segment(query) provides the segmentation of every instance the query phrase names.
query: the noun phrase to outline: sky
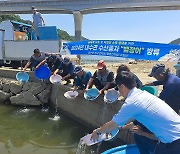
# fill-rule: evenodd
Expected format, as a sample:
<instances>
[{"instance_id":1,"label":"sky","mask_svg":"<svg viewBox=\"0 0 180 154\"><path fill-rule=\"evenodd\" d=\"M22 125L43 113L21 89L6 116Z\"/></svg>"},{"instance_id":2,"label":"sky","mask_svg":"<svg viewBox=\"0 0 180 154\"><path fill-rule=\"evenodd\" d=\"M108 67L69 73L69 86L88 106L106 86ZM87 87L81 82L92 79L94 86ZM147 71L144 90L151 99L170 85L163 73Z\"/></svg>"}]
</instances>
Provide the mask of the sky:
<instances>
[{"instance_id":1,"label":"sky","mask_svg":"<svg viewBox=\"0 0 180 154\"><path fill-rule=\"evenodd\" d=\"M138 41L149 42L164 43L168 43L175 39L180 38L180 10L174 11L160 11L132 12L100 13L84 15L82 25L82 35L88 39L95 40L119 40ZM60 29L66 31L71 35L74 35L74 22L73 15L61 14L42 14L43 17L47 26L55 26ZM21 18L27 20L32 20L32 14L26 15L20 15Z\"/></svg>"}]
</instances>

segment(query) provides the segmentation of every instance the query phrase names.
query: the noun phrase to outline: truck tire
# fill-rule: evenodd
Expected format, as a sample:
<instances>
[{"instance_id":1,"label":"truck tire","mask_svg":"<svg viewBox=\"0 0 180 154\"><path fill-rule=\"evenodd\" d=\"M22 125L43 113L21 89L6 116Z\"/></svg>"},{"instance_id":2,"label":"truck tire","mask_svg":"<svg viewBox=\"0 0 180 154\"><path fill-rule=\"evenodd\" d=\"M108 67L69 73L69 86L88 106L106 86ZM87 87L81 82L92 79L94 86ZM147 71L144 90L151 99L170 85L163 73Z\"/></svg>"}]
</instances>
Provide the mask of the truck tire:
<instances>
[{"instance_id":1,"label":"truck tire","mask_svg":"<svg viewBox=\"0 0 180 154\"><path fill-rule=\"evenodd\" d=\"M14 69L18 69L16 68L21 67L21 62L19 61L11 61L11 67Z\"/></svg>"},{"instance_id":2,"label":"truck tire","mask_svg":"<svg viewBox=\"0 0 180 154\"><path fill-rule=\"evenodd\" d=\"M0 67L4 66L4 60L0 59Z\"/></svg>"}]
</instances>

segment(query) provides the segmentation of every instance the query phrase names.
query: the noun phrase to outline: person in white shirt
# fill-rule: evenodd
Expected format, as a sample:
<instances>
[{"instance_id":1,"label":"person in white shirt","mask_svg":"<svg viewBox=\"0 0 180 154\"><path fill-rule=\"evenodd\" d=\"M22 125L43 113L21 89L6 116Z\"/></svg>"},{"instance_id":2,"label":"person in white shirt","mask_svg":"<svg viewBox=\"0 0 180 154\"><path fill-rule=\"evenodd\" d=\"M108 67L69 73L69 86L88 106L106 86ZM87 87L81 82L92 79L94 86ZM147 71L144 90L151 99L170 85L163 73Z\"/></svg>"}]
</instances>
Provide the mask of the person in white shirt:
<instances>
[{"instance_id":1,"label":"person in white shirt","mask_svg":"<svg viewBox=\"0 0 180 154\"><path fill-rule=\"evenodd\" d=\"M40 12L38 12L36 8L33 6L31 7L33 8L31 8L33 12L33 25L36 36L39 41L39 38L38 27L46 25L45 24L45 22Z\"/></svg>"},{"instance_id":2,"label":"person in white shirt","mask_svg":"<svg viewBox=\"0 0 180 154\"><path fill-rule=\"evenodd\" d=\"M136 119L150 130L159 141L155 149L154 154L180 154L180 116L167 104L162 100L155 96L145 91L136 88L135 80L132 73L127 71L123 71L116 76L116 83L118 87L120 94L125 98L125 102L122 107L116 115L114 115L113 119L105 124L101 127L94 130L91 137L92 140L97 140L100 133L104 133L109 132L116 128L121 127L126 124L127 121L131 118Z\"/></svg>"}]
</instances>

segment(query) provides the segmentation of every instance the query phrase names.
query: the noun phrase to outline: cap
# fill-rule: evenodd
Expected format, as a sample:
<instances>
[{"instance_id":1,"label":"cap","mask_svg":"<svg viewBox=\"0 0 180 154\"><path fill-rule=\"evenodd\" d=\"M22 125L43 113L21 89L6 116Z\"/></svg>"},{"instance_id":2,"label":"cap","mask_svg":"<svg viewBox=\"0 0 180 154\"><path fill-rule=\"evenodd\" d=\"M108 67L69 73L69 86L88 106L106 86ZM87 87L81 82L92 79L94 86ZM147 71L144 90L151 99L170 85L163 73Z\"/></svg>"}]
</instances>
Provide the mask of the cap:
<instances>
[{"instance_id":1,"label":"cap","mask_svg":"<svg viewBox=\"0 0 180 154\"><path fill-rule=\"evenodd\" d=\"M77 74L83 70L81 66L77 66L76 68L75 66L74 73L76 73Z\"/></svg>"},{"instance_id":2,"label":"cap","mask_svg":"<svg viewBox=\"0 0 180 154\"><path fill-rule=\"evenodd\" d=\"M37 47L35 50L34 48L34 53L40 53L40 51Z\"/></svg>"},{"instance_id":3,"label":"cap","mask_svg":"<svg viewBox=\"0 0 180 154\"><path fill-rule=\"evenodd\" d=\"M165 73L165 65L163 64L156 64L155 67L154 65L150 74L148 76L152 77L163 73L164 71Z\"/></svg>"},{"instance_id":4,"label":"cap","mask_svg":"<svg viewBox=\"0 0 180 154\"><path fill-rule=\"evenodd\" d=\"M33 7L32 5L31 9L33 10L37 10L34 5Z\"/></svg>"},{"instance_id":5,"label":"cap","mask_svg":"<svg viewBox=\"0 0 180 154\"><path fill-rule=\"evenodd\" d=\"M100 60L97 65L98 70L99 69L103 69L106 65L106 63L102 60Z\"/></svg>"},{"instance_id":6,"label":"cap","mask_svg":"<svg viewBox=\"0 0 180 154\"><path fill-rule=\"evenodd\" d=\"M56 55L51 55L52 60L54 60L58 57Z\"/></svg>"},{"instance_id":7,"label":"cap","mask_svg":"<svg viewBox=\"0 0 180 154\"><path fill-rule=\"evenodd\" d=\"M71 60L70 59L69 57L65 57L63 61L63 63L67 63Z\"/></svg>"}]
</instances>

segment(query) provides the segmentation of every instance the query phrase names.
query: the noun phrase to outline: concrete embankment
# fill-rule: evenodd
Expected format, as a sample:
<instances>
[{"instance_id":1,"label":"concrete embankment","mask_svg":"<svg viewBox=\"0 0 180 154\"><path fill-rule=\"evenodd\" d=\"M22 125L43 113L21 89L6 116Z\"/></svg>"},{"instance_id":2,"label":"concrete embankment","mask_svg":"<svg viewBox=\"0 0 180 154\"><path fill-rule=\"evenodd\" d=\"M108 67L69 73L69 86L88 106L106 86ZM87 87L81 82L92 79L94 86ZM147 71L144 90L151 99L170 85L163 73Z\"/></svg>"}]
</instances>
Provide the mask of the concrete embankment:
<instances>
[{"instance_id":1,"label":"concrete embankment","mask_svg":"<svg viewBox=\"0 0 180 154\"><path fill-rule=\"evenodd\" d=\"M96 128L102 125L112 119L113 115L117 113L121 107L123 103L122 101L116 101L115 103L109 104L104 103L103 98L103 96L99 96L96 100L92 101L88 101L84 99L83 95L76 97L78 98L72 99L67 99L64 97L64 93L69 90L70 90L70 87L62 85L53 85L51 91L50 100L51 104L58 108L59 110L68 116L74 119L90 128ZM125 143L133 143L133 137L131 133L127 130L124 130L119 133L119 137L122 142Z\"/></svg>"},{"instance_id":2,"label":"concrete embankment","mask_svg":"<svg viewBox=\"0 0 180 154\"><path fill-rule=\"evenodd\" d=\"M67 99L63 96L65 92L70 90L71 86L57 85L53 84L51 88L49 100L50 104L51 105L57 108L62 113L75 120L92 129L100 126L112 119L113 115L117 113L121 107L123 103L122 101L116 101L116 102L112 104L108 104L104 103L103 98L103 96L99 96L96 100L92 101L88 101L84 99L83 95L78 97L74 99ZM36 79L35 80L34 73L32 72L28 72L28 73L30 77L30 82L28 82L26 86L31 85L28 90L26 90L25 94L27 94L27 91L32 94L43 104L41 100L39 98L40 90L38 94L38 89L42 89L42 91L47 88L49 90L51 85L47 84L45 85L41 82ZM20 70L1 68L0 69L0 77L2 78L6 78L6 80L11 80L11 79L15 80L16 73L20 71ZM131 133L127 130L124 130L119 133L119 137L123 144L124 143L133 143L133 137ZM23 88L24 84L22 87L21 93L24 93ZM17 96L12 96L15 97L20 97L18 93ZM24 98L24 100L27 96L23 94ZM18 99L14 99L15 103ZM44 98L48 99L47 97ZM34 93L37 92L36 94ZM20 98L19 101L21 100Z\"/></svg>"}]
</instances>

